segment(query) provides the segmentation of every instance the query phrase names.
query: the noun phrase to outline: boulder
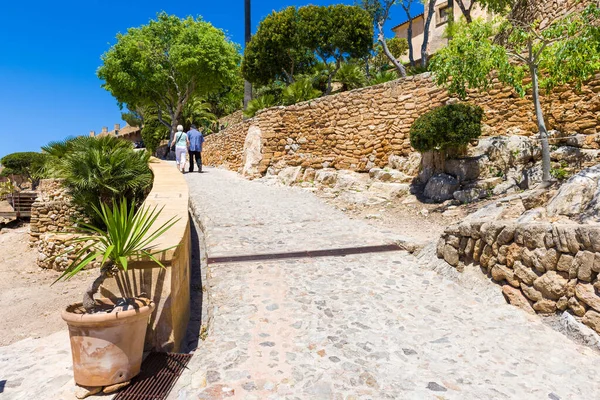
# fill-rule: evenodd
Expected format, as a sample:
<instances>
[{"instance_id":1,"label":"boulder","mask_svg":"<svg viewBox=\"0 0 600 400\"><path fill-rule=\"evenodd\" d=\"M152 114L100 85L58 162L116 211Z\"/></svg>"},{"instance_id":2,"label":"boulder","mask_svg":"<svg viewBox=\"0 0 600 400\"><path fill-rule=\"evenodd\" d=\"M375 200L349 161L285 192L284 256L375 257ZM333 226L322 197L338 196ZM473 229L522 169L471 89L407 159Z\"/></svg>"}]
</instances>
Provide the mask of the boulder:
<instances>
[{"instance_id":1,"label":"boulder","mask_svg":"<svg viewBox=\"0 0 600 400\"><path fill-rule=\"evenodd\" d=\"M454 192L453 195L454 198L462 203L469 203L474 202L480 199L487 197L487 191L483 189L471 188L472 189L467 189Z\"/></svg>"},{"instance_id":2,"label":"boulder","mask_svg":"<svg viewBox=\"0 0 600 400\"><path fill-rule=\"evenodd\" d=\"M482 157L469 157L471 158L453 159L449 159L445 161L444 170L446 173L456 177L460 182L476 180L480 174L480 164L479 159Z\"/></svg>"},{"instance_id":3,"label":"boulder","mask_svg":"<svg viewBox=\"0 0 600 400\"><path fill-rule=\"evenodd\" d=\"M600 165L582 171L569 179L566 183L561 186L558 192L550 201L547 206L548 216L560 216L575 217L587 209L595 194L598 186L598 180L600 177Z\"/></svg>"},{"instance_id":4,"label":"boulder","mask_svg":"<svg viewBox=\"0 0 600 400\"><path fill-rule=\"evenodd\" d=\"M402 172L397 170L389 169L373 168L369 171L369 175L372 180L380 182L410 183L412 180L414 178Z\"/></svg>"},{"instance_id":5,"label":"boulder","mask_svg":"<svg viewBox=\"0 0 600 400\"><path fill-rule=\"evenodd\" d=\"M405 157L406 156L390 155L388 160L388 164L390 168L400 171L409 176L413 177L418 175L421 162L421 154L418 152L412 152L409 156Z\"/></svg>"},{"instance_id":6,"label":"boulder","mask_svg":"<svg viewBox=\"0 0 600 400\"><path fill-rule=\"evenodd\" d=\"M568 281L564 278L554 271L550 271L538 278L534 282L534 288L542 293L545 298L553 300L557 300L565 294Z\"/></svg>"},{"instance_id":7,"label":"boulder","mask_svg":"<svg viewBox=\"0 0 600 400\"><path fill-rule=\"evenodd\" d=\"M533 285L534 281L539 277L532 269L527 267L520 262L516 261L513 266L514 273L521 281L527 285Z\"/></svg>"},{"instance_id":8,"label":"boulder","mask_svg":"<svg viewBox=\"0 0 600 400\"><path fill-rule=\"evenodd\" d=\"M506 299L508 303L514 306L518 307L531 314L536 314L530 303L520 290L508 285L504 285L502 288L502 292Z\"/></svg>"},{"instance_id":9,"label":"boulder","mask_svg":"<svg viewBox=\"0 0 600 400\"><path fill-rule=\"evenodd\" d=\"M258 126L252 125L248 130L244 143L242 161L242 176L250 178L255 178L261 175L259 170L260 164L263 158L262 149L262 132Z\"/></svg>"},{"instance_id":10,"label":"boulder","mask_svg":"<svg viewBox=\"0 0 600 400\"><path fill-rule=\"evenodd\" d=\"M424 191L424 195L429 198L437 202L442 202L453 198L453 193L459 188L459 183L457 179L449 175L445 174L437 174L430 178L428 181Z\"/></svg>"},{"instance_id":11,"label":"boulder","mask_svg":"<svg viewBox=\"0 0 600 400\"><path fill-rule=\"evenodd\" d=\"M315 176L315 182L325 186L333 186L337 179L337 170L330 168L320 169L316 171Z\"/></svg>"},{"instance_id":12,"label":"boulder","mask_svg":"<svg viewBox=\"0 0 600 400\"><path fill-rule=\"evenodd\" d=\"M302 168L299 166L295 167L287 167L281 170L277 176L279 182L285 185L292 185L300 180L302 173Z\"/></svg>"},{"instance_id":13,"label":"boulder","mask_svg":"<svg viewBox=\"0 0 600 400\"><path fill-rule=\"evenodd\" d=\"M585 303L582 302L575 297L571 297L568 301L568 307L572 310L575 315L579 317L583 317L586 312L586 308Z\"/></svg>"},{"instance_id":14,"label":"boulder","mask_svg":"<svg viewBox=\"0 0 600 400\"><path fill-rule=\"evenodd\" d=\"M542 294L534 288L523 283L521 283L520 287L525 296L532 301L535 302L542 300L543 298Z\"/></svg>"},{"instance_id":15,"label":"boulder","mask_svg":"<svg viewBox=\"0 0 600 400\"><path fill-rule=\"evenodd\" d=\"M459 257L458 250L452 246L448 244L447 243L444 247L443 256L444 256L444 260L449 264L455 267L458 266L459 261Z\"/></svg>"},{"instance_id":16,"label":"boulder","mask_svg":"<svg viewBox=\"0 0 600 400\"><path fill-rule=\"evenodd\" d=\"M573 268L575 268L577 272L577 278L582 281L589 282L592 280L592 275L595 257L594 253L587 251L579 251L575 257L573 261Z\"/></svg>"},{"instance_id":17,"label":"boulder","mask_svg":"<svg viewBox=\"0 0 600 400\"><path fill-rule=\"evenodd\" d=\"M543 299L533 304L533 309L539 313L546 314L551 314L556 312L557 308L557 302L551 300L545 299Z\"/></svg>"},{"instance_id":18,"label":"boulder","mask_svg":"<svg viewBox=\"0 0 600 400\"><path fill-rule=\"evenodd\" d=\"M499 195L506 194L515 193L520 189L515 180L511 178L510 178L495 187L492 191L494 195Z\"/></svg>"},{"instance_id":19,"label":"boulder","mask_svg":"<svg viewBox=\"0 0 600 400\"><path fill-rule=\"evenodd\" d=\"M368 183L369 175L358 173L353 171L345 170L341 170L337 172L337 180L336 178L335 188L339 190L366 190Z\"/></svg>"}]
</instances>

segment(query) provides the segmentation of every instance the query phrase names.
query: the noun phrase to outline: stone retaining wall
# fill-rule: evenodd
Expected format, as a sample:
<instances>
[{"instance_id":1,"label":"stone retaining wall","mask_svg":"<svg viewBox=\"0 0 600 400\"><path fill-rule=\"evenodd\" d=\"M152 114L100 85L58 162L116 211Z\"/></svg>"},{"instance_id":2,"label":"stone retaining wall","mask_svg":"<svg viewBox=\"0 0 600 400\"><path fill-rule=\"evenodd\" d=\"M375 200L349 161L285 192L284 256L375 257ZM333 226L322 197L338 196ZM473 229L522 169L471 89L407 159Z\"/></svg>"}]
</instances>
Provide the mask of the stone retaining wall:
<instances>
[{"instance_id":1,"label":"stone retaining wall","mask_svg":"<svg viewBox=\"0 0 600 400\"><path fill-rule=\"evenodd\" d=\"M449 227L439 241L437 251L438 256L459 269L464 263L475 262L495 281L503 285L502 291L509 302L529 312L547 314L569 309L596 332L600 333L600 281L598 277L600 270L600 225L562 224L547 222L522 223L499 221L485 222L476 220Z\"/></svg>"},{"instance_id":2,"label":"stone retaining wall","mask_svg":"<svg viewBox=\"0 0 600 400\"><path fill-rule=\"evenodd\" d=\"M317 169L330 167L365 172L374 167L385 167L391 155L407 156L413 151L410 145L409 130L415 119L431 109L445 104L449 98L447 92L433 84L429 73L325 97L286 107L275 107L260 112L254 118L232 126L207 138L203 153L205 164L224 167L241 172L244 155L244 143L250 127L255 125L260 131L262 157L257 167L258 174L264 174L270 166L298 166ZM580 134L585 148L599 148L597 132L600 132L600 73L578 92L569 87L562 87L541 98L549 129L555 129L566 135ZM519 98L512 90L497 83L485 93L471 93L470 101L485 108L484 135L516 135L529 136L538 132L531 97Z\"/></svg>"}]
</instances>

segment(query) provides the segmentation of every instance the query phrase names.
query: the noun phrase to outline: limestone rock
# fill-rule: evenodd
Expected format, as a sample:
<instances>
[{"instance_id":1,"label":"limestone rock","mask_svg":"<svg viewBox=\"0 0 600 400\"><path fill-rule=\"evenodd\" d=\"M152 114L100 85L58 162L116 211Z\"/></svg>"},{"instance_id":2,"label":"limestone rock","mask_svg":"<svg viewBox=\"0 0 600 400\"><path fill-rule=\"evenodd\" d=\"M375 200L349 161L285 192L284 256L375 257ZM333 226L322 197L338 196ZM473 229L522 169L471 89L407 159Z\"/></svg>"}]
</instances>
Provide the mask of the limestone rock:
<instances>
[{"instance_id":1,"label":"limestone rock","mask_svg":"<svg viewBox=\"0 0 600 400\"><path fill-rule=\"evenodd\" d=\"M600 313L597 312L593 310L588 310L590 311L587 311L582 320L583 323L598 333L600 333Z\"/></svg>"},{"instance_id":2,"label":"limestone rock","mask_svg":"<svg viewBox=\"0 0 600 400\"><path fill-rule=\"evenodd\" d=\"M556 312L557 308L557 303L554 301L546 299L544 299L537 302L533 305L534 310L540 313L546 314L550 314Z\"/></svg>"},{"instance_id":3,"label":"limestone rock","mask_svg":"<svg viewBox=\"0 0 600 400\"><path fill-rule=\"evenodd\" d=\"M449 264L456 267L458 265L459 261L459 257L458 250L452 246L447 244L446 244L444 248L444 260Z\"/></svg>"},{"instance_id":4,"label":"limestone rock","mask_svg":"<svg viewBox=\"0 0 600 400\"><path fill-rule=\"evenodd\" d=\"M374 196L383 198L387 200L391 200L405 195L410 193L410 185L406 184L398 183L391 183L375 182L369 187L368 192L374 195Z\"/></svg>"},{"instance_id":5,"label":"limestone rock","mask_svg":"<svg viewBox=\"0 0 600 400\"><path fill-rule=\"evenodd\" d=\"M545 298L553 300L557 300L565 294L566 286L568 282L567 280L559 275L554 271L550 271L538 278L534 282L534 288L541 292Z\"/></svg>"},{"instance_id":6,"label":"limestone rock","mask_svg":"<svg viewBox=\"0 0 600 400\"><path fill-rule=\"evenodd\" d=\"M565 254L561 254L559 260L558 259L557 269L558 271L569 272L573 263L573 258L571 255Z\"/></svg>"},{"instance_id":7,"label":"limestone rock","mask_svg":"<svg viewBox=\"0 0 600 400\"><path fill-rule=\"evenodd\" d=\"M494 195L498 195L514 193L518 191L520 189L519 188L516 181L512 179L507 179L507 180L500 184L495 187L492 191Z\"/></svg>"},{"instance_id":8,"label":"limestone rock","mask_svg":"<svg viewBox=\"0 0 600 400\"><path fill-rule=\"evenodd\" d=\"M300 166L295 167L287 167L282 170L277 176L279 181L280 182L285 185L291 185L299 181L302 173L302 170Z\"/></svg>"},{"instance_id":9,"label":"limestone rock","mask_svg":"<svg viewBox=\"0 0 600 400\"><path fill-rule=\"evenodd\" d=\"M506 263L509 267L513 267L515 262L521 260L522 252L523 249L517 244L516 243L512 243L507 249L506 258Z\"/></svg>"},{"instance_id":10,"label":"limestone rock","mask_svg":"<svg viewBox=\"0 0 600 400\"><path fill-rule=\"evenodd\" d=\"M459 188L459 183L457 179L449 175L445 174L439 174L430 178L425 188L424 193L425 196L437 202L442 202L453 198L453 193Z\"/></svg>"},{"instance_id":11,"label":"limestone rock","mask_svg":"<svg viewBox=\"0 0 600 400\"><path fill-rule=\"evenodd\" d=\"M586 208L594 196L597 187L598 179L594 180L589 177L585 170L579 174L572 177L564 184L560 188L556 196L547 204L548 216L566 216L570 217L577 216Z\"/></svg>"},{"instance_id":12,"label":"limestone rock","mask_svg":"<svg viewBox=\"0 0 600 400\"><path fill-rule=\"evenodd\" d=\"M258 126L252 125L248 130L244 143L242 161L242 176L252 178L260 176L259 166L263 158L262 149L262 132Z\"/></svg>"},{"instance_id":13,"label":"limestone rock","mask_svg":"<svg viewBox=\"0 0 600 400\"><path fill-rule=\"evenodd\" d=\"M600 296L597 295L594 288L591 284L578 283L575 289L575 294L578 299L590 307L599 312L600 312Z\"/></svg>"},{"instance_id":14,"label":"limestone rock","mask_svg":"<svg viewBox=\"0 0 600 400\"><path fill-rule=\"evenodd\" d=\"M478 178L480 174L480 163L478 162L481 157L473 157L458 159L449 159L445 161L444 170L446 173L454 176L461 182L474 180Z\"/></svg>"},{"instance_id":15,"label":"limestone rock","mask_svg":"<svg viewBox=\"0 0 600 400\"><path fill-rule=\"evenodd\" d=\"M535 312L527 298L523 294L520 290L508 285L504 285L502 288L502 292L506 299L508 303L517 307L518 307L531 314L535 314Z\"/></svg>"},{"instance_id":16,"label":"limestone rock","mask_svg":"<svg viewBox=\"0 0 600 400\"><path fill-rule=\"evenodd\" d=\"M316 171L315 176L315 181L320 184L326 186L333 186L335 183L337 179L337 171L333 169L321 169Z\"/></svg>"},{"instance_id":17,"label":"limestone rock","mask_svg":"<svg viewBox=\"0 0 600 400\"><path fill-rule=\"evenodd\" d=\"M406 174L406 175L414 177L418 174L421 162L421 154L418 152L413 152L408 156L390 155L388 159L388 165L393 169L397 170Z\"/></svg>"},{"instance_id":18,"label":"limestone rock","mask_svg":"<svg viewBox=\"0 0 600 400\"><path fill-rule=\"evenodd\" d=\"M410 183L414 178L400 171L391 169L391 170L387 169L373 168L369 171L369 175L372 180L380 182Z\"/></svg>"},{"instance_id":19,"label":"limestone rock","mask_svg":"<svg viewBox=\"0 0 600 400\"><path fill-rule=\"evenodd\" d=\"M521 283L520 288L527 298L534 302L535 302L539 301L543 299L542 293L538 291L534 288L523 283Z\"/></svg>"},{"instance_id":20,"label":"limestone rock","mask_svg":"<svg viewBox=\"0 0 600 400\"><path fill-rule=\"evenodd\" d=\"M595 257L594 253L587 251L579 251L575 257L573 261L573 268L575 268L577 272L577 278L582 281L589 282L592 280L592 269L594 262Z\"/></svg>"},{"instance_id":21,"label":"limestone rock","mask_svg":"<svg viewBox=\"0 0 600 400\"><path fill-rule=\"evenodd\" d=\"M584 303L580 301L575 297L570 297L568 301L568 307L572 310L575 315L579 317L583 317L586 311L586 307Z\"/></svg>"},{"instance_id":22,"label":"limestone rock","mask_svg":"<svg viewBox=\"0 0 600 400\"><path fill-rule=\"evenodd\" d=\"M567 309L568 307L568 299L566 296L563 296L556 302L556 306L558 310L563 311Z\"/></svg>"},{"instance_id":23,"label":"limestone rock","mask_svg":"<svg viewBox=\"0 0 600 400\"><path fill-rule=\"evenodd\" d=\"M498 235L496 239L499 245L503 245L511 243L514 239L515 232L516 228L516 224L506 223L508 224L504 224L504 228L502 230Z\"/></svg>"},{"instance_id":24,"label":"limestone rock","mask_svg":"<svg viewBox=\"0 0 600 400\"><path fill-rule=\"evenodd\" d=\"M510 269L505 266L497 264L492 267L491 272L492 277L495 281L500 282L505 280L512 286L518 288L520 285L519 281L515 277L515 273Z\"/></svg>"},{"instance_id":25,"label":"limestone rock","mask_svg":"<svg viewBox=\"0 0 600 400\"><path fill-rule=\"evenodd\" d=\"M516 261L513 266L514 274L523 282L527 285L533 285L534 281L538 278L538 275L531 269L527 267L520 262Z\"/></svg>"},{"instance_id":26,"label":"limestone rock","mask_svg":"<svg viewBox=\"0 0 600 400\"><path fill-rule=\"evenodd\" d=\"M474 202L487 196L487 192L485 190L476 188L472 188L470 189L460 190L453 193L453 198L463 203L469 203Z\"/></svg>"}]
</instances>

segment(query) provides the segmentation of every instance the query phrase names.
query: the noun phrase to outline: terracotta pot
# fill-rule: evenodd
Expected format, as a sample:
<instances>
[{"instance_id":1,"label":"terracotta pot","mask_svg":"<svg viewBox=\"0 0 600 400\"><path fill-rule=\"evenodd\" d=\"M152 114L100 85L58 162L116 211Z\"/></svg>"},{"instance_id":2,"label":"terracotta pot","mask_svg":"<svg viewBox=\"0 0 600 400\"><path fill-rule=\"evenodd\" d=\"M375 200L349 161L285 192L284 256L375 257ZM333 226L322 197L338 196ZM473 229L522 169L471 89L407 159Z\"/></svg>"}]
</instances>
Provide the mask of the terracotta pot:
<instances>
[{"instance_id":1,"label":"terracotta pot","mask_svg":"<svg viewBox=\"0 0 600 400\"><path fill-rule=\"evenodd\" d=\"M144 298L136 298L136 305L126 311L107 313L85 314L81 303L70 305L62 314L62 318L68 323L72 353L74 378L77 384L84 386L106 386L128 381L139 373L142 360L145 336L149 318L155 306L151 300ZM100 299L96 301L111 308L113 303L108 299Z\"/></svg>"}]
</instances>

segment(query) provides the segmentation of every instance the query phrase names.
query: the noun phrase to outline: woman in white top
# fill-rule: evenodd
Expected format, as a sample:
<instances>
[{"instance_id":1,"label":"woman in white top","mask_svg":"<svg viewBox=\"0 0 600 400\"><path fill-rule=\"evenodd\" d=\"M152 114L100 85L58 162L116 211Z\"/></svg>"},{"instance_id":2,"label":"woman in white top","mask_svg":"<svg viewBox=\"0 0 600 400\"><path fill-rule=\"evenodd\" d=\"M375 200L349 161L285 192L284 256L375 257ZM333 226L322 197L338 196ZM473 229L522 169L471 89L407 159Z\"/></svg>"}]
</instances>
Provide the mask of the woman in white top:
<instances>
[{"instance_id":1,"label":"woman in white top","mask_svg":"<svg viewBox=\"0 0 600 400\"><path fill-rule=\"evenodd\" d=\"M177 128L177 132L174 138L177 168L184 174L186 162L187 149L189 145L187 134L183 130L183 126L178 124Z\"/></svg>"}]
</instances>

